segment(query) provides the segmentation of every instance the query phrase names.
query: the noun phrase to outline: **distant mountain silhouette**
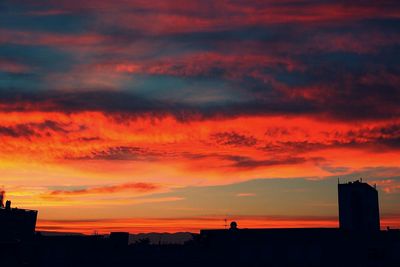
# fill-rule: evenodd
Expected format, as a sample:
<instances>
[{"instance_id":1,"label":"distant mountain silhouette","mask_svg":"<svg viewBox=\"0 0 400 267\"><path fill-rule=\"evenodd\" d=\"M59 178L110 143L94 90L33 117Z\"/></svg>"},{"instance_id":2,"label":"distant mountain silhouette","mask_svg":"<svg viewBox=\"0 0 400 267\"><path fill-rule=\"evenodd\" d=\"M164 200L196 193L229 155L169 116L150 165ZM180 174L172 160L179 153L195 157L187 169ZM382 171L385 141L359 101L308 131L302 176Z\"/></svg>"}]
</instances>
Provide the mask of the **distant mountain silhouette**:
<instances>
[{"instance_id":1,"label":"distant mountain silhouette","mask_svg":"<svg viewBox=\"0 0 400 267\"><path fill-rule=\"evenodd\" d=\"M148 233L130 234L129 241L130 245L140 240L145 239L149 239L151 245L152 244L183 244L188 241L192 240L193 234L188 232L179 232L175 233Z\"/></svg>"}]
</instances>

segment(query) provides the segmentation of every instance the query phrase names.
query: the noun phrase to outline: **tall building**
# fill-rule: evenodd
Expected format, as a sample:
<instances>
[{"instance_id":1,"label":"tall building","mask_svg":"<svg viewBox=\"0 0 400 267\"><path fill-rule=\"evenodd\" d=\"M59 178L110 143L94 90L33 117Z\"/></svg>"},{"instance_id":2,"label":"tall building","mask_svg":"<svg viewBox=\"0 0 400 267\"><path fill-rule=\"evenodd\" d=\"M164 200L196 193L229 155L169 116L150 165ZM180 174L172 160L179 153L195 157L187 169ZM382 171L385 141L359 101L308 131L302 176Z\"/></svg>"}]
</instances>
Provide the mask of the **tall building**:
<instances>
[{"instance_id":1,"label":"tall building","mask_svg":"<svg viewBox=\"0 0 400 267\"><path fill-rule=\"evenodd\" d=\"M340 229L351 231L380 231L379 205L378 200L378 192L375 187L373 187L366 183L356 180L358 181L350 182L343 184L338 184L339 217Z\"/></svg>"}]
</instances>

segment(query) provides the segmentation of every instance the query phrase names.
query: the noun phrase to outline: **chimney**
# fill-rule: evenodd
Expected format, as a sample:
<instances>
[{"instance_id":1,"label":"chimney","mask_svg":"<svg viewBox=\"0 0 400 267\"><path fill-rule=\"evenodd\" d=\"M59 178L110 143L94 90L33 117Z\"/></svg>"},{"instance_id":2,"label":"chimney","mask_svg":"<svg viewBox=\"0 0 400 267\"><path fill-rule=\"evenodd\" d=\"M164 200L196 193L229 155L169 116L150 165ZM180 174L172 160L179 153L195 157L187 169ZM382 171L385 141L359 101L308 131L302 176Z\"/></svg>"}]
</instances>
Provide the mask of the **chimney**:
<instances>
[{"instance_id":1,"label":"chimney","mask_svg":"<svg viewBox=\"0 0 400 267\"><path fill-rule=\"evenodd\" d=\"M9 200L6 201L6 205L5 209L7 210L11 210L11 201Z\"/></svg>"},{"instance_id":2,"label":"chimney","mask_svg":"<svg viewBox=\"0 0 400 267\"><path fill-rule=\"evenodd\" d=\"M5 191L4 190L0 190L0 208L4 208L4 201Z\"/></svg>"}]
</instances>

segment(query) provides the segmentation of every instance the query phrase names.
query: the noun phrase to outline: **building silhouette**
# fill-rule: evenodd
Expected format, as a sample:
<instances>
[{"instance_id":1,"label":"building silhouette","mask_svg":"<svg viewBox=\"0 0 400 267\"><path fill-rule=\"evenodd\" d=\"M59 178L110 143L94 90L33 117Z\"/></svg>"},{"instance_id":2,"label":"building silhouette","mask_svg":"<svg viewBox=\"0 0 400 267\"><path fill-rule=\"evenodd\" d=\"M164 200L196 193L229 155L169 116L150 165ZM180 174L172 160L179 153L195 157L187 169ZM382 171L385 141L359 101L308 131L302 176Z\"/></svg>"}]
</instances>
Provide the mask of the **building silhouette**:
<instances>
[{"instance_id":1,"label":"building silhouette","mask_svg":"<svg viewBox=\"0 0 400 267\"><path fill-rule=\"evenodd\" d=\"M37 210L31 210L15 208L11 208L11 201L7 200L5 206L0 202L0 241L25 240L31 239L34 237L37 218ZM2 201L4 197L4 193L2 193L0 198Z\"/></svg>"},{"instance_id":2,"label":"building silhouette","mask_svg":"<svg viewBox=\"0 0 400 267\"><path fill-rule=\"evenodd\" d=\"M134 243L128 244L130 235L124 232L113 232L109 235L73 235L65 234L57 235L37 234L31 239L25 237L32 236L35 227L37 212L13 208L10 201L0 207L0 263L5 266L63 267L114 266L175 266L191 266L195 267L206 266L234 266L317 267L400 267L400 230L388 229L379 231L379 207L376 189L361 181L338 185L338 193L341 223L339 228L315 228L243 229L235 222L230 222L230 229L209 229L201 230L200 234L193 234L193 239L183 244L151 244L149 239L141 239ZM15 239L3 240L6 235Z\"/></svg>"},{"instance_id":3,"label":"building silhouette","mask_svg":"<svg viewBox=\"0 0 400 267\"><path fill-rule=\"evenodd\" d=\"M368 184L358 180L353 182L349 182L344 184L338 184L339 221L340 229L348 231L361 231L365 232L378 231L380 230L379 203L378 198L378 192L376 188L371 186Z\"/></svg>"},{"instance_id":4,"label":"building silhouette","mask_svg":"<svg viewBox=\"0 0 400 267\"><path fill-rule=\"evenodd\" d=\"M109 241L115 249L116 248L120 248L125 247L128 245L129 241L129 233L127 232L111 232L109 236Z\"/></svg>"},{"instance_id":5,"label":"building silhouette","mask_svg":"<svg viewBox=\"0 0 400 267\"><path fill-rule=\"evenodd\" d=\"M340 228L284 228L244 229L233 223L230 229L207 229L201 230L199 240L206 248L207 252L220 251L217 259L221 265L228 258L231 265L244 266L336 266L399 266L400 254L395 251L400 251L400 230L392 230L380 231L380 225L378 195L376 188L359 180L352 182L338 185L339 220Z\"/></svg>"}]
</instances>

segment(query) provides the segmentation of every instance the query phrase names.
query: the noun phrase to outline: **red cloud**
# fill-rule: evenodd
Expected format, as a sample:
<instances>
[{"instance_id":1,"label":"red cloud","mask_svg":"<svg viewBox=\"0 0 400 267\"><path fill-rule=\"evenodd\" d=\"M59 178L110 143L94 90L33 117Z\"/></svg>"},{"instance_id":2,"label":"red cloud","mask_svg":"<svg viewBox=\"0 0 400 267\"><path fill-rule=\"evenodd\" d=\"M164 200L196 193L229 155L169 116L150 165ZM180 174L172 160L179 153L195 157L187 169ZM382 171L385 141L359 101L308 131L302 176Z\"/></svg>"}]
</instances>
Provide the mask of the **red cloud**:
<instances>
[{"instance_id":1,"label":"red cloud","mask_svg":"<svg viewBox=\"0 0 400 267\"><path fill-rule=\"evenodd\" d=\"M305 24L322 23L339 23L349 21L353 21L366 18L396 18L400 16L399 11L395 8L391 9L385 8L385 4L379 5L373 4L358 5L354 4L316 3L309 4L305 3L300 4L291 2L272 1L256 2L251 5L246 2L237 2L219 1L205 4L200 1L194 1L190 5L186 2L175 1L172 3L163 3L163 1L152 1L156 4L152 5L140 3L132 3L132 7L137 8L144 9L150 12L135 13L133 12L116 12L117 18L106 17L105 21L123 28L141 30L146 33L159 35L166 34L211 31L222 30L230 28L245 27L283 23L301 23ZM109 8L115 8L115 4L103 2ZM92 4L87 4L87 7L95 8L97 7Z\"/></svg>"},{"instance_id":2,"label":"red cloud","mask_svg":"<svg viewBox=\"0 0 400 267\"><path fill-rule=\"evenodd\" d=\"M65 34L41 32L16 31L0 29L0 44L5 43L25 45L37 45L60 46L86 46L98 44L105 40L105 37L97 34Z\"/></svg>"},{"instance_id":3,"label":"red cloud","mask_svg":"<svg viewBox=\"0 0 400 267\"><path fill-rule=\"evenodd\" d=\"M166 75L187 77L194 76L201 76L214 75L215 70L220 70L224 78L231 79L239 79L245 76L250 76L257 79L270 80L272 78L264 74L260 71L266 68L279 69L284 69L288 71L303 70L304 67L299 63L286 57L282 57L276 56L251 53L243 55L243 52L236 51L235 53L227 54L214 52L200 53L194 53L179 57L166 57L156 60L152 60L131 62L127 61L115 62L105 62L97 63L91 67L96 71L108 71L120 73L140 73L158 75Z\"/></svg>"},{"instance_id":4,"label":"red cloud","mask_svg":"<svg viewBox=\"0 0 400 267\"><path fill-rule=\"evenodd\" d=\"M0 70L1 72L18 73L25 73L29 71L30 71L30 67L27 66L13 61L7 60L0 60ZM0 38L0 43L1 41L1 37ZM1 32L0 34L1 35Z\"/></svg>"},{"instance_id":5,"label":"red cloud","mask_svg":"<svg viewBox=\"0 0 400 267\"><path fill-rule=\"evenodd\" d=\"M59 190L51 191L48 195L66 195L64 196L73 195L78 195L97 194L116 193L122 191L127 191L146 192L150 192L158 190L160 186L155 184L149 183L126 183L126 184L106 186L88 188L84 189L72 190Z\"/></svg>"}]
</instances>

